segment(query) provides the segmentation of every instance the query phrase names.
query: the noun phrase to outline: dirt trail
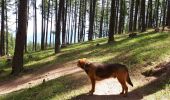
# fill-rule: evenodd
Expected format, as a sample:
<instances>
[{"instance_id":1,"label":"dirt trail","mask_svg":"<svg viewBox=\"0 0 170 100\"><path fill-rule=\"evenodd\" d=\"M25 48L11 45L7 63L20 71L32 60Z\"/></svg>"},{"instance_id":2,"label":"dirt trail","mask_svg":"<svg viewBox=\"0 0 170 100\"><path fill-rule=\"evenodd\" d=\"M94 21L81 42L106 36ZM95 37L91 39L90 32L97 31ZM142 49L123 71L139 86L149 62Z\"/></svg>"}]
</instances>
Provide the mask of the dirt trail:
<instances>
[{"instance_id":1,"label":"dirt trail","mask_svg":"<svg viewBox=\"0 0 170 100\"><path fill-rule=\"evenodd\" d=\"M79 71L82 70L76 67L78 66L75 66L75 62L70 62L68 63L67 63L63 65L59 65L51 66L44 68L40 69L36 71L30 75L25 75L19 78L10 80L0 83L0 95L16 91L27 88L29 88L40 84L44 81L42 80L48 81L62 76L74 73Z\"/></svg>"}]
</instances>

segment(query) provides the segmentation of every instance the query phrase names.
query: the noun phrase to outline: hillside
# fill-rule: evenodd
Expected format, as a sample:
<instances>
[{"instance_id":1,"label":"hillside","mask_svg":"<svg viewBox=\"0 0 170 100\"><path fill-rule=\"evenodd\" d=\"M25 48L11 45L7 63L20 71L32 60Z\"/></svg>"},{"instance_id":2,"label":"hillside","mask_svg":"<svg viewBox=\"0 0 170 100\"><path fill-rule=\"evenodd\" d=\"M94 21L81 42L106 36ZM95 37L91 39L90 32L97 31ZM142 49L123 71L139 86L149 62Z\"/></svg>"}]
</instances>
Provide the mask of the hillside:
<instances>
[{"instance_id":1,"label":"hillside","mask_svg":"<svg viewBox=\"0 0 170 100\"><path fill-rule=\"evenodd\" d=\"M31 100L29 99L41 100L54 99L52 100L75 99L79 99L88 98L94 100L94 98L98 100L98 98L120 98L118 95L120 89L119 85L115 85L118 87L116 91L117 94L112 93L113 91L109 92L110 91L108 87L104 87L109 91L99 92L103 90L98 89L98 91L94 97L87 96L83 93L87 93L90 87L90 81L88 81L86 74L76 67L76 61L81 58L86 58L90 61L94 62L111 63L121 63L127 65L129 69L132 80L135 86L130 88L129 97L121 99L148 99L153 98L157 99L166 98L170 98L170 84L169 86L170 81L169 77L166 76L170 74L163 68L169 69L170 53L170 33L166 32L155 33L151 31L145 33L141 33L135 38L129 38L128 35L119 35L115 37L117 41L112 44L107 44L107 39L105 38L83 43L73 44L75 45L70 45L62 49L61 52L54 56L54 50L49 49L49 50L37 52L33 52L28 54L25 54L24 59L25 64L26 72L13 79L13 76L8 76L11 70L10 65L5 63L5 58L1 58L2 60L0 70L0 80L2 84L12 82L16 79L22 79L26 76L32 76L31 78L42 75L46 75L41 79L41 81L48 76L46 72L56 70L54 75L61 74L61 76L57 76L50 79L39 85L38 84L28 89L22 88L18 91L3 95L0 96L0 99L5 100L18 100L19 97L22 100ZM102 87L108 84L112 84L108 82L116 82L111 80L106 80L106 84L100 83ZM56 71L63 68L67 68L63 71ZM111 86L113 90L113 85L108 85ZM65 75L60 73L64 73L65 70ZM1 88L0 86L0 90L4 90ZM30 81L25 81L28 83ZM68 72L72 71L72 73ZM159 72L159 74L156 73Z\"/></svg>"}]
</instances>

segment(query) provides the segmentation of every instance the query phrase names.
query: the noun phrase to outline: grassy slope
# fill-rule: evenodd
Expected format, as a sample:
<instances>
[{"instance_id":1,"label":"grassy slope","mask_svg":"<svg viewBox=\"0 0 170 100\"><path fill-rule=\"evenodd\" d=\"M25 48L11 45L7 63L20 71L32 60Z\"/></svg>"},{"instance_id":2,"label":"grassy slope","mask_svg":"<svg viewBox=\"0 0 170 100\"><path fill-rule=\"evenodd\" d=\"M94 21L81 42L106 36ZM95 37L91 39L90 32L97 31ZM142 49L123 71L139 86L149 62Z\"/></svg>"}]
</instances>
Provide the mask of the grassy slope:
<instances>
[{"instance_id":1,"label":"grassy slope","mask_svg":"<svg viewBox=\"0 0 170 100\"><path fill-rule=\"evenodd\" d=\"M129 67L130 70L132 68L145 69L140 66L148 65L153 66L154 64L158 64L159 62L164 61L170 58L170 34L168 33L156 33L148 32L147 34L145 33L140 34L137 38L132 38L134 39L129 38L125 35L120 36L116 36L116 42L113 44L105 44L107 43L107 39L99 39L94 41L82 43L71 45L66 48L62 49L61 53L56 55L55 56L53 50L48 50L40 52L37 52L25 55L25 66L26 68L30 68L37 69L41 67L49 64L57 64L66 62L74 60L85 57L92 61L102 62L107 63L113 62L117 62L125 64ZM51 81L36 87L30 89L24 90L0 97L0 99L5 100L19 100L17 99L24 100L32 100L31 98L38 100L57 99L57 100L66 98L65 99L78 95L82 93L87 92L88 89L85 87L88 85L87 78L83 76L82 77L82 73L76 73L71 75L62 77ZM153 92L149 94L147 98L160 98L164 93L165 95L169 94L170 86L167 84L162 84L159 88L155 87L156 88ZM10 72L11 68L6 66L5 64L1 64L0 70L1 69L2 69L6 72L3 73L8 73ZM100 46L96 46L97 42L98 43L102 44ZM5 74L4 75L0 75L1 78L7 75ZM81 80L78 83L77 80ZM30 60L30 55L32 56Z\"/></svg>"}]
</instances>

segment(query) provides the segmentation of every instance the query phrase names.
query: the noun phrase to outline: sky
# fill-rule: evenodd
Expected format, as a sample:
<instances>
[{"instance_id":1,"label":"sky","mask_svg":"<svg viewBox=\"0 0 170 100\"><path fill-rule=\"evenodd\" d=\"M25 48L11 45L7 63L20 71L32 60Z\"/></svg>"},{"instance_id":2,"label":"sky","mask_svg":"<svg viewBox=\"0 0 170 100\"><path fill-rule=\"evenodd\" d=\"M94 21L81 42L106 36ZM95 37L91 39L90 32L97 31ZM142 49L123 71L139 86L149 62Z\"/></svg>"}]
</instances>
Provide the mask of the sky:
<instances>
[{"instance_id":1,"label":"sky","mask_svg":"<svg viewBox=\"0 0 170 100\"><path fill-rule=\"evenodd\" d=\"M10 7L7 7L10 9L8 13L8 22L9 32L13 34L14 37L16 33L16 23L15 25L16 19L16 14L14 14L15 10L14 0L12 0L11 3ZM33 14L32 16L33 11L32 8L33 10L32 6L30 6L29 13L28 27L27 34L27 38L28 42L31 41L32 41L33 33L33 16L32 18ZM39 5L41 4L41 0L37 0L37 9L38 7L37 12L37 27L38 41L40 41L41 35L41 19L42 19L40 10ZM51 26L51 25L49 22L49 31Z\"/></svg>"},{"instance_id":2,"label":"sky","mask_svg":"<svg viewBox=\"0 0 170 100\"><path fill-rule=\"evenodd\" d=\"M14 38L16 34L16 22L15 24L16 20L16 14L13 13L16 12L16 7L14 6L16 6L14 2L15 2L15 0L11 0L10 7L7 7L10 9L8 13L8 22L9 32L13 34ZM33 41L33 16L32 18L33 14L32 16L33 10L33 8L30 4L29 8L30 6L29 13L28 27L27 34L27 39L28 43L29 41ZM41 3L41 0L37 0L37 39L39 43L41 39L41 18L42 20L40 7ZM87 14L86 27L86 33L88 32L88 26L89 22L88 20L88 16ZM53 26L53 32L54 30L54 26L55 22L54 17L53 15L53 24L52 28ZM50 30L51 24L49 20L49 22L49 32L50 34ZM85 38L87 41L87 34L86 34ZM49 37L48 35L48 39L49 41Z\"/></svg>"}]
</instances>

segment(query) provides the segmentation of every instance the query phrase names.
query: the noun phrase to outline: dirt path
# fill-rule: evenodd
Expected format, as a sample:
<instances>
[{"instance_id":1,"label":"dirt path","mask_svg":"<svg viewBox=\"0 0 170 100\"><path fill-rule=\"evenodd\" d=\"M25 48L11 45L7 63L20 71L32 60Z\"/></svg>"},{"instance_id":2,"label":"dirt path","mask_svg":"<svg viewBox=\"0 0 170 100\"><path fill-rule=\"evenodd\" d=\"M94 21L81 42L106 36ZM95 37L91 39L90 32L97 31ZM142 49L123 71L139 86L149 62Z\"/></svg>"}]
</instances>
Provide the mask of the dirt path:
<instances>
[{"instance_id":1,"label":"dirt path","mask_svg":"<svg viewBox=\"0 0 170 100\"><path fill-rule=\"evenodd\" d=\"M50 66L40 69L37 71L36 71L30 75L25 75L21 77L14 80L11 80L0 83L0 95L16 91L23 89L32 87L40 84L44 81L48 81L62 76L74 73L79 71L82 70L76 67L78 66L75 66L75 62L70 62L63 65L60 65Z\"/></svg>"},{"instance_id":2,"label":"dirt path","mask_svg":"<svg viewBox=\"0 0 170 100\"><path fill-rule=\"evenodd\" d=\"M23 89L29 88L40 84L44 81L42 80L48 81L62 76L72 74L81 71L81 69L76 66L76 62L74 61L70 62L69 62L63 65L55 65L46 67L38 70L29 75L25 75L21 77L16 79L10 80L0 83L0 95L6 94L9 93ZM102 99L111 100L107 98L121 99L125 99L123 98L119 98L121 97L117 95L121 92L121 87L119 83L116 79L111 78L103 81L97 82L96 86L96 90L94 94L94 96L88 96L84 95L73 98L74 99L78 99L83 98L83 100L86 100L88 97L88 100L104 100ZM133 88L129 86L129 95L130 95L127 99L131 100L142 99L143 97L142 92L141 94L142 89L139 89L135 90L136 88L145 84L145 85L149 83L154 80L156 79L152 77L150 77L146 78L137 72L132 74L131 73L133 84L135 84L135 86ZM142 84L139 84L140 83ZM109 95L111 96L108 96Z\"/></svg>"}]
</instances>

